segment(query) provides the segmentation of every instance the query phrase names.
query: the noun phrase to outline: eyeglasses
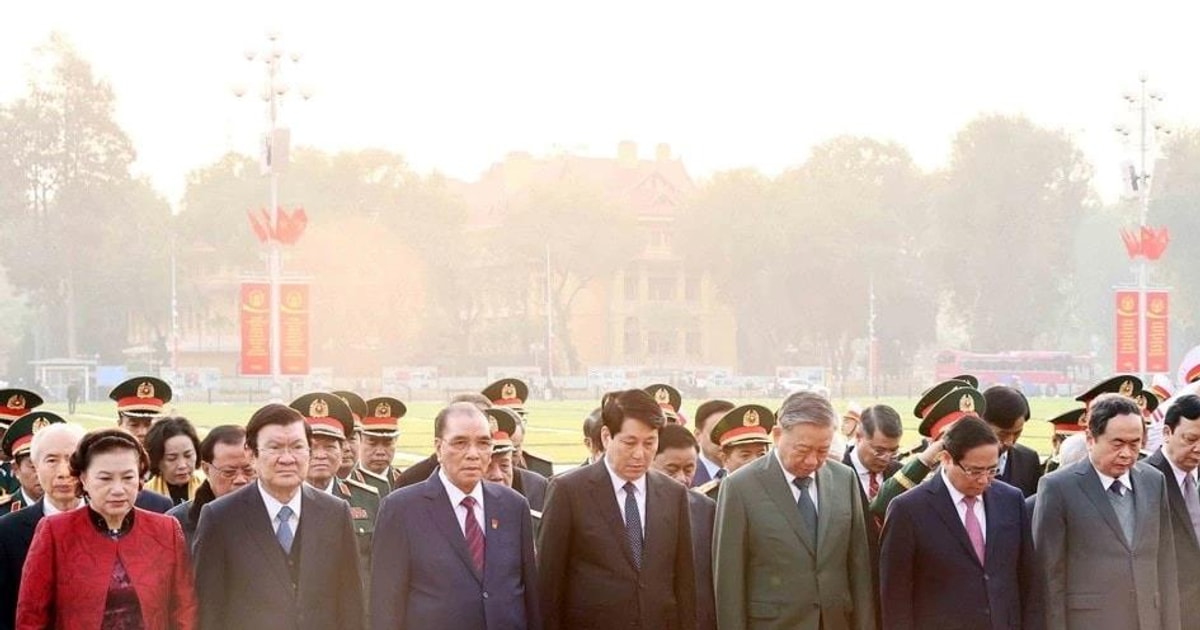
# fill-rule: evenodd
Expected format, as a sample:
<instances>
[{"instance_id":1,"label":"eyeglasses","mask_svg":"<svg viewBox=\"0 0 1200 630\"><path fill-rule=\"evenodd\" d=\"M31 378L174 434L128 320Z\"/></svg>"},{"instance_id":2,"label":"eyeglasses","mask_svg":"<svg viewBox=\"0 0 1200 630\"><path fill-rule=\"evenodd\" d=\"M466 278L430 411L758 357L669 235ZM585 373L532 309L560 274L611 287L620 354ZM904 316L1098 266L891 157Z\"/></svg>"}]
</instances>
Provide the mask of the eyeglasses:
<instances>
[{"instance_id":1,"label":"eyeglasses","mask_svg":"<svg viewBox=\"0 0 1200 630\"><path fill-rule=\"evenodd\" d=\"M479 452L491 452L493 445L493 440L489 438L487 439L480 439L474 441L464 438L444 442L449 450L460 453L468 451L471 447L475 447Z\"/></svg>"},{"instance_id":2,"label":"eyeglasses","mask_svg":"<svg viewBox=\"0 0 1200 630\"><path fill-rule=\"evenodd\" d=\"M234 480L240 475L248 479L254 479L256 476L256 470L252 465L239 468L235 467L223 468L217 468L215 469L219 477L225 480Z\"/></svg>"},{"instance_id":3,"label":"eyeglasses","mask_svg":"<svg viewBox=\"0 0 1200 630\"><path fill-rule=\"evenodd\" d=\"M285 453L290 454L296 457L306 457L310 452L309 446L305 445L293 445L289 446L269 445L260 449L261 453L269 457L275 458L283 456Z\"/></svg>"},{"instance_id":4,"label":"eyeglasses","mask_svg":"<svg viewBox=\"0 0 1200 630\"><path fill-rule=\"evenodd\" d=\"M954 461L955 465L957 466L969 477L977 479L986 477L989 478L995 478L1000 472L999 467L981 468L970 468L963 466L960 462Z\"/></svg>"},{"instance_id":5,"label":"eyeglasses","mask_svg":"<svg viewBox=\"0 0 1200 630\"><path fill-rule=\"evenodd\" d=\"M881 448L872 446L868 444L868 447L874 455L876 457L882 459L894 459L898 454L900 450L898 446L893 448Z\"/></svg>"}]
</instances>

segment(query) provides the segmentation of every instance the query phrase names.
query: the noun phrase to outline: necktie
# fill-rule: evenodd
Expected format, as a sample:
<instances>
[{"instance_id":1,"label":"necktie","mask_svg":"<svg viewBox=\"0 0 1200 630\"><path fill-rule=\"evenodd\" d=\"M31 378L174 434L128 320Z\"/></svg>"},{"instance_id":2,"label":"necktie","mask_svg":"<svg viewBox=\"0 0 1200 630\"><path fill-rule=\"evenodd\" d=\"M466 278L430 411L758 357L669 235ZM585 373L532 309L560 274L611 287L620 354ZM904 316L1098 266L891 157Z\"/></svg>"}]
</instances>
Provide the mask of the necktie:
<instances>
[{"instance_id":1,"label":"necktie","mask_svg":"<svg viewBox=\"0 0 1200 630\"><path fill-rule=\"evenodd\" d=\"M725 477L727 473L726 469L722 468L718 470L716 474L715 473L715 478L717 479L721 479Z\"/></svg>"},{"instance_id":2,"label":"necktie","mask_svg":"<svg viewBox=\"0 0 1200 630\"><path fill-rule=\"evenodd\" d=\"M970 541L978 559L981 565L985 563L985 544L981 525L974 511L974 508L977 501L977 497L964 497L963 502L966 507L965 522L965 527Z\"/></svg>"},{"instance_id":3,"label":"necktie","mask_svg":"<svg viewBox=\"0 0 1200 630\"><path fill-rule=\"evenodd\" d=\"M1190 516L1190 519L1198 540L1200 540L1200 496L1197 489L1196 481L1192 473L1185 474L1183 490L1184 501Z\"/></svg>"},{"instance_id":4,"label":"necktie","mask_svg":"<svg viewBox=\"0 0 1200 630\"><path fill-rule=\"evenodd\" d=\"M1118 497L1123 497L1123 488L1121 482L1115 479L1109 487L1110 492Z\"/></svg>"},{"instance_id":5,"label":"necktie","mask_svg":"<svg viewBox=\"0 0 1200 630\"><path fill-rule=\"evenodd\" d=\"M817 541L817 526L818 520L816 508L808 492L808 489L812 481L812 477L798 477L793 480L794 485L800 489L800 495L797 502L803 522L814 543Z\"/></svg>"},{"instance_id":6,"label":"necktie","mask_svg":"<svg viewBox=\"0 0 1200 630\"><path fill-rule=\"evenodd\" d=\"M475 498L467 495L460 503L466 508L465 531L465 536L469 552L476 569L482 575L484 570L485 544L484 536L474 513L476 502Z\"/></svg>"},{"instance_id":7,"label":"necktie","mask_svg":"<svg viewBox=\"0 0 1200 630\"><path fill-rule=\"evenodd\" d=\"M635 496L636 486L631 482L627 482L623 488L626 493L624 505L626 536L636 566L640 569L642 561L643 541L643 535L640 518Z\"/></svg>"},{"instance_id":8,"label":"necktie","mask_svg":"<svg viewBox=\"0 0 1200 630\"><path fill-rule=\"evenodd\" d=\"M873 500L877 495L880 489L878 473L871 472L869 477L868 494L868 499Z\"/></svg>"},{"instance_id":9,"label":"necktie","mask_svg":"<svg viewBox=\"0 0 1200 630\"><path fill-rule=\"evenodd\" d=\"M290 521L293 511L289 506L285 505L277 513L276 519L279 523L276 532L277 538L285 554L290 554L290 552L294 538L294 533L291 527Z\"/></svg>"}]
</instances>

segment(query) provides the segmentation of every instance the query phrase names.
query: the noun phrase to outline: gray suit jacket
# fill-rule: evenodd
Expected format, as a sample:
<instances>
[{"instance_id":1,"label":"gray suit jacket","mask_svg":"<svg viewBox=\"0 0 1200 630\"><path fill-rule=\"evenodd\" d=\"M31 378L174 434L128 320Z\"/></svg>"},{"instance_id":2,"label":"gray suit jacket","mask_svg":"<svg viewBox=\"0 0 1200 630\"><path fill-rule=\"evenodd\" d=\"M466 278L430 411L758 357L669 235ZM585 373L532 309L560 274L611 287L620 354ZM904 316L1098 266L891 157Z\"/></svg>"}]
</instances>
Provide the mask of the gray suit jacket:
<instances>
[{"instance_id":1,"label":"gray suit jacket","mask_svg":"<svg viewBox=\"0 0 1200 630\"><path fill-rule=\"evenodd\" d=\"M1034 540L1045 583L1046 629L1051 630L1179 630L1181 626L1175 550L1166 487L1161 473L1141 462L1130 471L1135 510L1134 541L1132 548L1126 541L1115 511L1090 460L1086 459L1044 477L1039 485L1033 519Z\"/></svg>"},{"instance_id":2,"label":"gray suit jacket","mask_svg":"<svg viewBox=\"0 0 1200 630\"><path fill-rule=\"evenodd\" d=\"M714 573L718 624L721 630L759 629L764 630L865 630L875 627L874 599L870 553L861 492L854 470L838 462L827 462L817 471L818 534L815 542L802 524L799 510L774 452L747 465L725 478L718 498L714 546Z\"/></svg>"},{"instance_id":3,"label":"gray suit jacket","mask_svg":"<svg viewBox=\"0 0 1200 630\"><path fill-rule=\"evenodd\" d=\"M699 492L689 490L688 499L693 549L693 559L695 566L695 579L697 590L696 610L697 614L697 630L716 630L716 623L713 578L712 555L713 529L714 525L716 505L713 500Z\"/></svg>"},{"instance_id":4,"label":"gray suit jacket","mask_svg":"<svg viewBox=\"0 0 1200 630\"><path fill-rule=\"evenodd\" d=\"M1156 468L1164 475L1169 501L1178 568L1179 592L1181 607L1181 620L1188 620L1193 623L1200 623L1200 544L1197 540L1178 481L1164 453L1160 449L1146 460L1147 464Z\"/></svg>"}]
</instances>

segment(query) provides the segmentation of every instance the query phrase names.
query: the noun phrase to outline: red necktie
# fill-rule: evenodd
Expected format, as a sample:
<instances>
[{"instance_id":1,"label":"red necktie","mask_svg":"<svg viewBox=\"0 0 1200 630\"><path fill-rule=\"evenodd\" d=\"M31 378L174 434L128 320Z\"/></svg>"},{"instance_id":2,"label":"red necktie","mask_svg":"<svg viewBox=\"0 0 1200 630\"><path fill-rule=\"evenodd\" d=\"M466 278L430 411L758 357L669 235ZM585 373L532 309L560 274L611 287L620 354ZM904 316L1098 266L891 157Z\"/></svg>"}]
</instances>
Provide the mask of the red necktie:
<instances>
[{"instance_id":1,"label":"red necktie","mask_svg":"<svg viewBox=\"0 0 1200 630\"><path fill-rule=\"evenodd\" d=\"M484 568L485 539L474 513L474 507L477 503L473 496L465 496L461 503L466 509L465 536L468 548L477 571L482 575Z\"/></svg>"},{"instance_id":2,"label":"red necktie","mask_svg":"<svg viewBox=\"0 0 1200 630\"><path fill-rule=\"evenodd\" d=\"M872 471L869 478L868 493L868 499L873 500L877 495L880 488L878 474Z\"/></svg>"}]
</instances>

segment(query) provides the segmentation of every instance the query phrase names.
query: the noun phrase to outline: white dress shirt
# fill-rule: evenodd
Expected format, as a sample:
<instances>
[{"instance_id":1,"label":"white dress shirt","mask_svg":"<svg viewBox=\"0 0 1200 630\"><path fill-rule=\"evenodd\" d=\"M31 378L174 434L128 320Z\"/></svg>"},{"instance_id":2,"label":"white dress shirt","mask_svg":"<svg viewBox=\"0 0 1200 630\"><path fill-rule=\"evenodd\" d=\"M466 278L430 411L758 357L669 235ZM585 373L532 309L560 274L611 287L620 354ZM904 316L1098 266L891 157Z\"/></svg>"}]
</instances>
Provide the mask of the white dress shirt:
<instances>
[{"instance_id":1,"label":"white dress shirt","mask_svg":"<svg viewBox=\"0 0 1200 630\"><path fill-rule=\"evenodd\" d=\"M483 525L487 522L484 515L485 508L482 487L482 482L478 482L469 494L465 493L450 481L440 466L437 473L439 479L447 491L450 503L461 531L466 537L466 528L467 508L461 503L466 496L474 497L476 504L472 511L480 530L486 538L487 530Z\"/></svg>"},{"instance_id":2,"label":"white dress shirt","mask_svg":"<svg viewBox=\"0 0 1200 630\"><path fill-rule=\"evenodd\" d=\"M859 456L860 448L856 445L851 451L850 457L851 463L856 473L863 491L871 499L869 492L871 473L862 462ZM884 482L883 473L876 473L880 490Z\"/></svg>"},{"instance_id":3,"label":"white dress shirt","mask_svg":"<svg viewBox=\"0 0 1200 630\"><path fill-rule=\"evenodd\" d=\"M793 483L797 477L788 471L779 457L778 449L773 449L772 456L776 457L785 478L788 487L793 497L794 502L798 503L800 496L800 489ZM812 481L807 488L807 492L817 513L819 514L819 510L817 484L817 475L815 471L811 476Z\"/></svg>"},{"instance_id":4,"label":"white dress shirt","mask_svg":"<svg viewBox=\"0 0 1200 630\"><path fill-rule=\"evenodd\" d=\"M716 479L717 474L722 468L720 465L711 461L704 455L703 451L700 451L698 459L702 466L703 465L709 475L709 479Z\"/></svg>"},{"instance_id":5,"label":"white dress shirt","mask_svg":"<svg viewBox=\"0 0 1200 630\"><path fill-rule=\"evenodd\" d=\"M262 497L270 522L271 532L277 532L279 525L277 518L279 512L285 504L280 502L264 490L260 480L257 483L260 494ZM294 536L298 531L299 521L300 520L302 491L298 488L294 495L286 505L291 508L292 514L289 519L289 525Z\"/></svg>"},{"instance_id":6,"label":"white dress shirt","mask_svg":"<svg viewBox=\"0 0 1200 630\"><path fill-rule=\"evenodd\" d=\"M1114 481L1120 481L1122 488L1122 495L1133 490L1130 477L1128 470L1120 477L1116 479L1108 476L1096 469L1097 474L1099 477L1102 485L1102 489L1106 492L1110 492L1109 489Z\"/></svg>"},{"instance_id":7,"label":"white dress shirt","mask_svg":"<svg viewBox=\"0 0 1200 630\"><path fill-rule=\"evenodd\" d=\"M966 526L966 508L965 495L954 486L949 478L944 466L941 471L942 479L949 492L952 501L960 520L965 528ZM984 542L986 542L987 531L986 524L986 515L982 494L976 498L973 508L973 511L979 523Z\"/></svg>"},{"instance_id":8,"label":"white dress shirt","mask_svg":"<svg viewBox=\"0 0 1200 630\"><path fill-rule=\"evenodd\" d=\"M54 506L52 502L44 498L43 499L43 507L44 517L48 517L63 512ZM83 498L77 500L75 507L71 510L84 506Z\"/></svg>"},{"instance_id":9,"label":"white dress shirt","mask_svg":"<svg viewBox=\"0 0 1200 630\"><path fill-rule=\"evenodd\" d=\"M1193 482L1197 482L1197 471L1185 472L1177 467L1171 459L1164 451L1164 457L1168 462L1174 474L1179 489L1182 491L1184 487L1185 478L1189 476L1192 478Z\"/></svg>"},{"instance_id":10,"label":"white dress shirt","mask_svg":"<svg viewBox=\"0 0 1200 630\"><path fill-rule=\"evenodd\" d=\"M622 521L625 522L625 510L626 492L624 487L627 481L615 474L606 457L603 462L610 476L618 506L618 510L622 517ZM632 482L635 488L634 493L635 502L638 510L640 523L644 538L646 523L646 475L640 477Z\"/></svg>"},{"instance_id":11,"label":"white dress shirt","mask_svg":"<svg viewBox=\"0 0 1200 630\"><path fill-rule=\"evenodd\" d=\"M1009 460L1009 450L1004 450L1000 455L997 467L999 471L999 475L1003 475L1006 474L1007 470L1006 468Z\"/></svg>"}]
</instances>

